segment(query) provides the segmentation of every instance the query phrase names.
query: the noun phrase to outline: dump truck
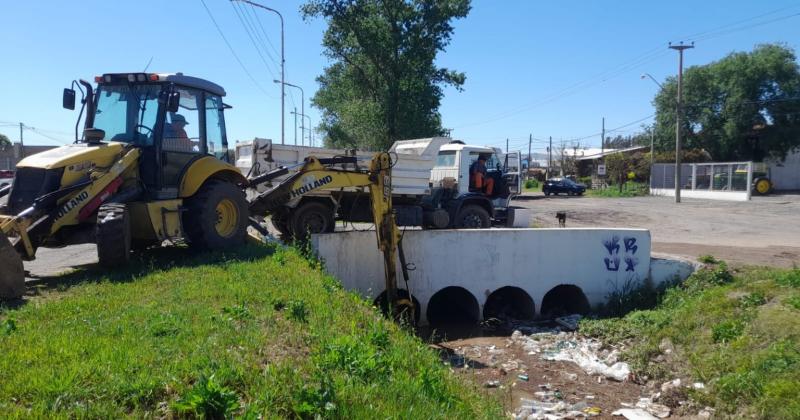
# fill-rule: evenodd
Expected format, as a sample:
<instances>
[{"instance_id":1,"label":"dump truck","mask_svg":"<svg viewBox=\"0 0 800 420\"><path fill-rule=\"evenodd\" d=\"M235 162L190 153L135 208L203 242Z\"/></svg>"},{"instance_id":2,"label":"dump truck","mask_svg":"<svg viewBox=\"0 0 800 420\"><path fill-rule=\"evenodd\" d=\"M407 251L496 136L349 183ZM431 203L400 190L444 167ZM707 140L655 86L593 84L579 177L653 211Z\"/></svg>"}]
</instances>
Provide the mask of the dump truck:
<instances>
[{"instance_id":1,"label":"dump truck","mask_svg":"<svg viewBox=\"0 0 800 420\"><path fill-rule=\"evenodd\" d=\"M520 191L519 152L504 154L497 148L468 145L463 142L444 137L431 138L396 141L387 152L394 157L392 193L397 222L400 226L419 226L425 228L488 228L494 225L504 225L514 222L515 214L524 212L511 206L511 201ZM351 222L369 222L371 218L369 206L363 199L363 193L356 188L320 191L291 201L271 217L272 225L282 234L291 236L301 232L322 233L334 231L336 221ZM280 168L287 168L289 174L302 163L306 156L347 156L356 158L355 166L373 154L368 151L351 150L274 144L270 139L257 138L250 141L236 142L236 165L247 177L256 177L260 174ZM490 155L487 165L489 176L495 178L496 190L491 197L469 188L469 167L480 154Z\"/></svg>"}]
</instances>

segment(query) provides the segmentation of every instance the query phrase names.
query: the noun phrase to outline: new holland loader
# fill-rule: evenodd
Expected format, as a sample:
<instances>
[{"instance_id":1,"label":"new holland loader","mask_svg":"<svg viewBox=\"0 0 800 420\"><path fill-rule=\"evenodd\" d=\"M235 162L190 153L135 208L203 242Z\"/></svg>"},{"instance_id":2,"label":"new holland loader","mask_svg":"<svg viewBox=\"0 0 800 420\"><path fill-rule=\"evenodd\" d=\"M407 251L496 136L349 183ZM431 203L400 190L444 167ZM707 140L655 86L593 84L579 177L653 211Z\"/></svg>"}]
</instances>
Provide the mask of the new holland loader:
<instances>
[{"instance_id":1,"label":"new holland loader","mask_svg":"<svg viewBox=\"0 0 800 420\"><path fill-rule=\"evenodd\" d=\"M100 265L109 267L127 264L133 249L160 245L165 242L186 243L195 248L218 249L244 243L249 225L265 234L260 218L313 191L349 187L369 188L379 248L384 254L388 302L396 309L411 302L396 300L396 259L398 249L405 279L407 275L391 200L391 157L385 152L375 154L367 167L360 167L355 157L320 159L309 157L293 175L272 186L272 181L288 172L289 168L282 168L249 180L230 163L224 117L223 88L215 83L177 73L122 73L96 76L96 88L82 79L64 91L63 107L75 110L77 90L81 92L81 107L75 131L75 143L30 156L20 161L12 185L0 189L0 299L21 297L25 291L23 260L33 260L39 246L58 247L82 243L96 243ZM269 189L247 201L245 189L267 183ZM78 126L85 111L84 129L79 137Z\"/></svg>"}]
</instances>

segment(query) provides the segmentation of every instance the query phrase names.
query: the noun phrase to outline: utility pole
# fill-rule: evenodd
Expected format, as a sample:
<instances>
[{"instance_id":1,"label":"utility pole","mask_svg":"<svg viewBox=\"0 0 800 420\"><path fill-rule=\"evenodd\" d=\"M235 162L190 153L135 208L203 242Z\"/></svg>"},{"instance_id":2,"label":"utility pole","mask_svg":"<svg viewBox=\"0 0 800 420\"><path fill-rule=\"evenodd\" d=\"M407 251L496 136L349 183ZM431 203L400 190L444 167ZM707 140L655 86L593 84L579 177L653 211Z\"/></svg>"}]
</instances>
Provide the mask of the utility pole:
<instances>
[{"instance_id":1,"label":"utility pole","mask_svg":"<svg viewBox=\"0 0 800 420\"><path fill-rule=\"evenodd\" d=\"M604 116L602 119L601 139L601 159L604 152L605 134Z\"/></svg>"},{"instance_id":2,"label":"utility pole","mask_svg":"<svg viewBox=\"0 0 800 420\"><path fill-rule=\"evenodd\" d=\"M297 114L296 107L294 107L294 113L293 111L294 117L294 144L296 147L297 143Z\"/></svg>"},{"instance_id":3,"label":"utility pole","mask_svg":"<svg viewBox=\"0 0 800 420\"><path fill-rule=\"evenodd\" d=\"M251 5L277 14L280 20L281 34L281 144L285 144L285 50L284 27L284 20L281 13L274 9L248 0L230 0L233 1L240 1Z\"/></svg>"},{"instance_id":4,"label":"utility pole","mask_svg":"<svg viewBox=\"0 0 800 420\"><path fill-rule=\"evenodd\" d=\"M651 134L650 155L651 153L650 162L650 183L652 187L652 178L653 174L652 174L654 163L654 141L655 123L654 123L651 129Z\"/></svg>"},{"instance_id":5,"label":"utility pole","mask_svg":"<svg viewBox=\"0 0 800 420\"><path fill-rule=\"evenodd\" d=\"M531 158L531 152L532 138L532 134L533 133L529 134L528 157L528 168L529 172L531 167L532 167Z\"/></svg>"},{"instance_id":6,"label":"utility pole","mask_svg":"<svg viewBox=\"0 0 800 420\"><path fill-rule=\"evenodd\" d=\"M678 84L677 95L676 118L676 152L675 175L675 203L680 203L681 177L681 154L682 150L681 125L682 99L682 84L683 62L683 52L687 49L694 48L693 43L690 45L684 45L681 41L681 45L673 45L670 43L668 48L679 51L679 57Z\"/></svg>"},{"instance_id":7,"label":"utility pole","mask_svg":"<svg viewBox=\"0 0 800 420\"><path fill-rule=\"evenodd\" d=\"M548 168L547 172L549 178L552 171L552 136L549 136L549 143L548 152L549 156L548 157Z\"/></svg>"},{"instance_id":8,"label":"utility pole","mask_svg":"<svg viewBox=\"0 0 800 420\"><path fill-rule=\"evenodd\" d=\"M23 129L24 125L21 121L19 124L20 134L20 159L24 158L25 156L24 142L23 135Z\"/></svg>"}]
</instances>

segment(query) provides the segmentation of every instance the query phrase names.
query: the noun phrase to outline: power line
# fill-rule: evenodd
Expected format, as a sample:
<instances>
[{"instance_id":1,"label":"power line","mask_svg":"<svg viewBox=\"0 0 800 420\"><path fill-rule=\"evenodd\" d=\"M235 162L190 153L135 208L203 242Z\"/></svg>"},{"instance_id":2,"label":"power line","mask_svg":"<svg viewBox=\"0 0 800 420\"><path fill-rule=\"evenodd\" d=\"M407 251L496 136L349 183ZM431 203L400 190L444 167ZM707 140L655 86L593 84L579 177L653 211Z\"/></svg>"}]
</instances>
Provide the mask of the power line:
<instances>
[{"instance_id":1,"label":"power line","mask_svg":"<svg viewBox=\"0 0 800 420\"><path fill-rule=\"evenodd\" d=\"M252 28L250 21L245 19L243 16L243 10L240 14L240 7L237 2L229 2L241 24L252 43L254 48L267 70L271 74L272 79L276 79L275 73L267 60L262 53L262 48L266 49L260 38L256 41L258 37L257 32L253 26ZM259 43L263 44L259 48Z\"/></svg>"},{"instance_id":2,"label":"power line","mask_svg":"<svg viewBox=\"0 0 800 420\"><path fill-rule=\"evenodd\" d=\"M271 41L269 36L262 23L258 13L256 13L255 6L248 4L251 15L254 17L254 21L257 22L260 28L266 42L272 49L275 54L275 57L280 57L280 54ZM278 60L274 58L270 53L265 47L265 51L270 58L277 64ZM242 7L245 8L244 4Z\"/></svg>"},{"instance_id":3,"label":"power line","mask_svg":"<svg viewBox=\"0 0 800 420\"><path fill-rule=\"evenodd\" d=\"M200 0L202 4L213 23L221 37L236 60L242 69L256 86L268 97L274 98L274 96L270 95L257 81L247 69L239 57L236 53L229 41L228 41L209 8L207 6L204 0Z\"/></svg>"}]
</instances>

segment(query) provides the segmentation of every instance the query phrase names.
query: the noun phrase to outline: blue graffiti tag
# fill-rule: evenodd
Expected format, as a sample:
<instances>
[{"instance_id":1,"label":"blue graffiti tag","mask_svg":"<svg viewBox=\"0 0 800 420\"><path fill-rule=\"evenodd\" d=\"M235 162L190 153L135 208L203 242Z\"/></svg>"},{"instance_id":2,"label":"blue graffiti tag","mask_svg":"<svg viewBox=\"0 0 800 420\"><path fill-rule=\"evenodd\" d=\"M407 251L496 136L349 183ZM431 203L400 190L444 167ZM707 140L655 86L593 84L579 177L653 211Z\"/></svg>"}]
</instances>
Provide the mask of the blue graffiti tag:
<instances>
[{"instance_id":1,"label":"blue graffiti tag","mask_svg":"<svg viewBox=\"0 0 800 420\"><path fill-rule=\"evenodd\" d=\"M619 253L620 248L619 243L619 237L615 235L609 240L604 240L603 243L605 247L608 251L609 255L612 255L614 253Z\"/></svg>"},{"instance_id":2,"label":"blue graffiti tag","mask_svg":"<svg viewBox=\"0 0 800 420\"><path fill-rule=\"evenodd\" d=\"M630 252L634 255L638 249L638 247L636 244L636 238L632 237L624 237L625 253Z\"/></svg>"},{"instance_id":3,"label":"blue graffiti tag","mask_svg":"<svg viewBox=\"0 0 800 420\"><path fill-rule=\"evenodd\" d=\"M604 260L606 268L609 271L618 271L620 266L620 259L619 257L615 257L611 258L606 257Z\"/></svg>"},{"instance_id":4,"label":"blue graffiti tag","mask_svg":"<svg viewBox=\"0 0 800 420\"><path fill-rule=\"evenodd\" d=\"M625 258L626 268L625 272L632 271L630 272L635 271L635 266L638 265L638 258L627 256Z\"/></svg>"}]
</instances>

